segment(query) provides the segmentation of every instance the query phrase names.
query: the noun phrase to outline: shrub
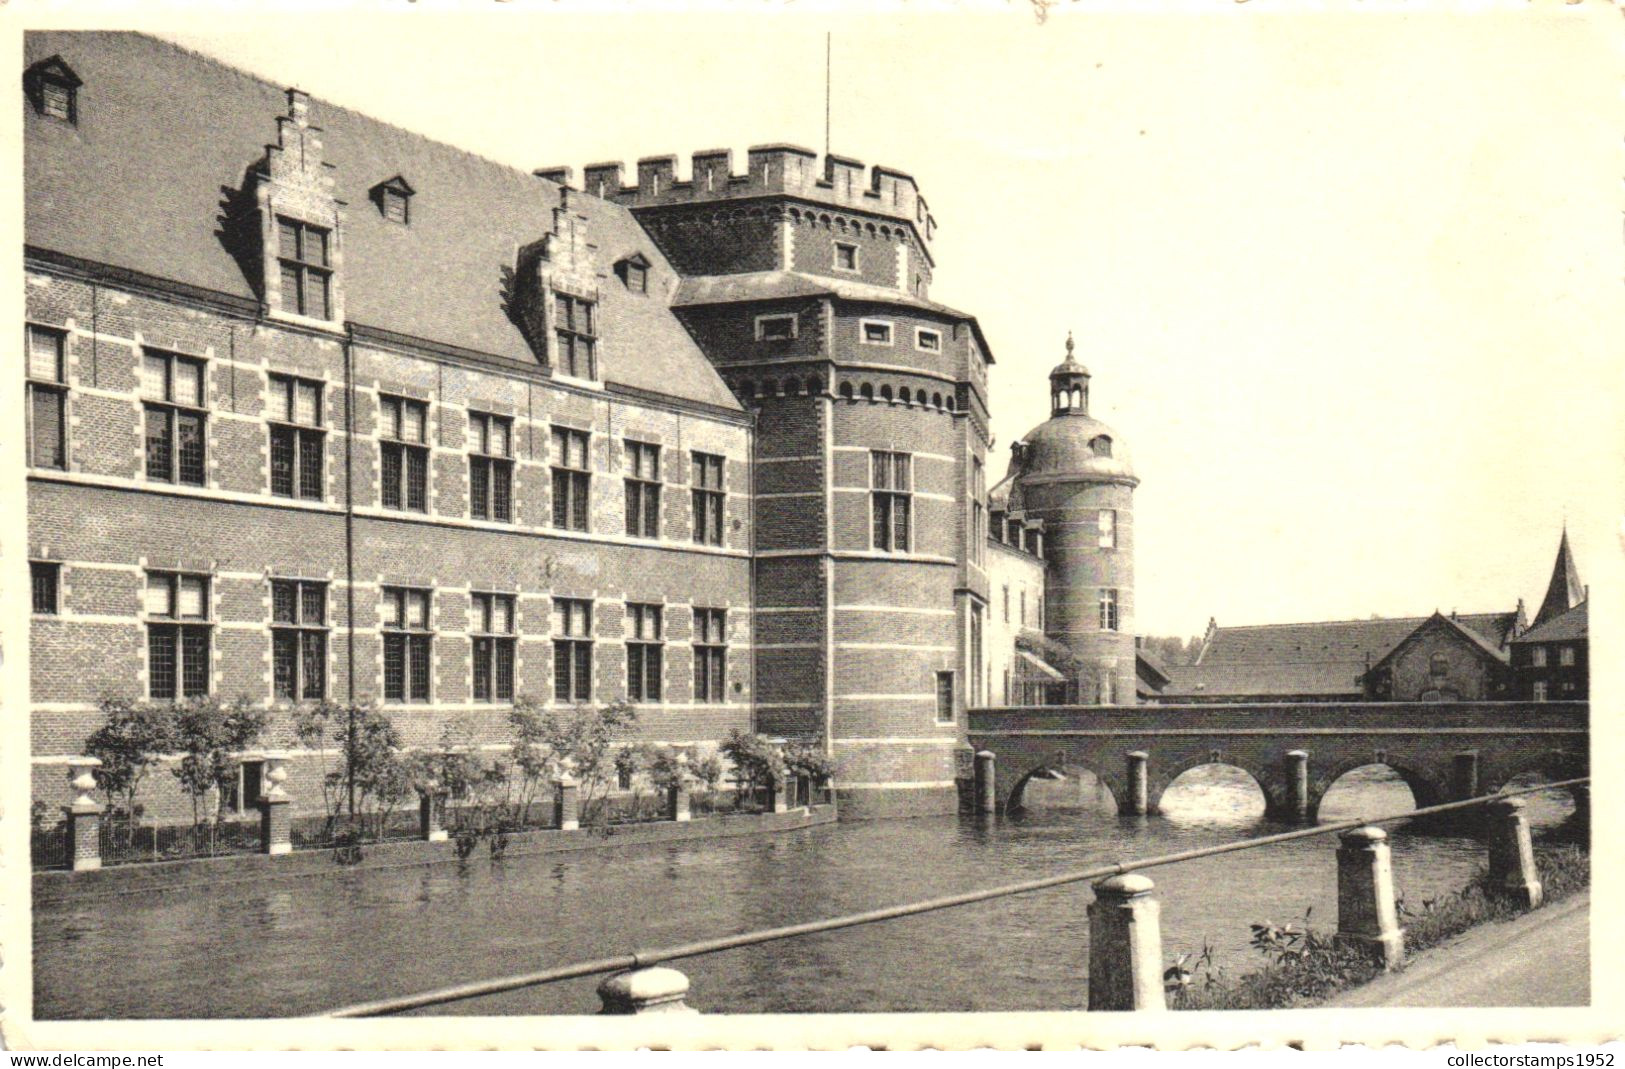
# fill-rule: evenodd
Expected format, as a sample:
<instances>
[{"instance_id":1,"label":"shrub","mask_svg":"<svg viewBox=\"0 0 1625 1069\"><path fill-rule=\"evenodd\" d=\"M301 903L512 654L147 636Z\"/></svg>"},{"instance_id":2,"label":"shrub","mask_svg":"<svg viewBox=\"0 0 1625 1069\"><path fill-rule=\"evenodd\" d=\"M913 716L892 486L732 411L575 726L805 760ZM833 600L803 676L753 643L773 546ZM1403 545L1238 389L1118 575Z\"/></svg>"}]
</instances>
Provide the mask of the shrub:
<instances>
[{"instance_id":1,"label":"shrub","mask_svg":"<svg viewBox=\"0 0 1625 1069\"><path fill-rule=\"evenodd\" d=\"M740 732L736 730L720 745L720 750L733 766L740 786L740 803L748 799L754 802L760 790L781 781L786 769L784 758L778 746L761 735Z\"/></svg>"},{"instance_id":2,"label":"shrub","mask_svg":"<svg viewBox=\"0 0 1625 1069\"><path fill-rule=\"evenodd\" d=\"M201 803L210 790L219 791L212 823L218 824L227 791L237 773L239 753L253 745L264 731L268 721L267 712L254 707L245 695L229 703L209 696L184 700L174 706L173 746L182 754L180 762L171 772L192 801L194 831L202 825Z\"/></svg>"},{"instance_id":3,"label":"shrub","mask_svg":"<svg viewBox=\"0 0 1625 1069\"><path fill-rule=\"evenodd\" d=\"M104 698L99 705L105 722L85 740L83 751L86 755L100 759L103 764L94 771L98 786L106 793L111 809L120 801L129 821L126 826L126 846L133 842L134 819L138 811L135 800L141 784L153 767L174 745L175 719L173 705L135 702L119 698Z\"/></svg>"}]
</instances>

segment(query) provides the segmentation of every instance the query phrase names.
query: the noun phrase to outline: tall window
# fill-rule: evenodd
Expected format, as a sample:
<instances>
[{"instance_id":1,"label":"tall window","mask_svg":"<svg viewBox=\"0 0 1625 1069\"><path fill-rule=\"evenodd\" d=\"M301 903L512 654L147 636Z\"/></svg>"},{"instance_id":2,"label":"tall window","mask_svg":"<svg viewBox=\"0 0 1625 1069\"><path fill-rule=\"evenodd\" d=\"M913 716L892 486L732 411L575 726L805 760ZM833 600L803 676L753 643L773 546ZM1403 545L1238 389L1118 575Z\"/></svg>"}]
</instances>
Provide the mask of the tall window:
<instances>
[{"instance_id":1,"label":"tall window","mask_svg":"<svg viewBox=\"0 0 1625 1069\"><path fill-rule=\"evenodd\" d=\"M874 549L895 552L906 552L910 549L911 521L912 455L905 453L874 451L872 455L872 545Z\"/></svg>"},{"instance_id":2,"label":"tall window","mask_svg":"<svg viewBox=\"0 0 1625 1069\"><path fill-rule=\"evenodd\" d=\"M695 451L692 455L692 487L693 539L696 543L721 545L723 541L724 504L725 496L723 488L724 457Z\"/></svg>"},{"instance_id":3,"label":"tall window","mask_svg":"<svg viewBox=\"0 0 1625 1069\"><path fill-rule=\"evenodd\" d=\"M1116 548L1116 510L1108 509L1100 509L1098 513L1097 525L1098 529L1098 548Z\"/></svg>"},{"instance_id":4,"label":"tall window","mask_svg":"<svg viewBox=\"0 0 1625 1069\"><path fill-rule=\"evenodd\" d=\"M42 615L55 615L59 614L60 564L53 562L32 561L30 565L32 596L32 613Z\"/></svg>"},{"instance_id":5,"label":"tall window","mask_svg":"<svg viewBox=\"0 0 1625 1069\"><path fill-rule=\"evenodd\" d=\"M1019 622L1024 628L1027 624L1027 596L1025 586L1019 592Z\"/></svg>"},{"instance_id":6,"label":"tall window","mask_svg":"<svg viewBox=\"0 0 1625 1069\"><path fill-rule=\"evenodd\" d=\"M1010 590L1007 583L1002 589L1003 619L1006 623L1010 622Z\"/></svg>"},{"instance_id":7,"label":"tall window","mask_svg":"<svg viewBox=\"0 0 1625 1069\"><path fill-rule=\"evenodd\" d=\"M469 416L470 486L470 513L473 518L508 522L512 521L512 489L513 463L511 458L512 420L506 417L471 412Z\"/></svg>"},{"instance_id":8,"label":"tall window","mask_svg":"<svg viewBox=\"0 0 1625 1069\"><path fill-rule=\"evenodd\" d=\"M273 374L270 378L270 421L271 491L273 495L318 500L324 498L324 443L322 401L322 384L316 381Z\"/></svg>"},{"instance_id":9,"label":"tall window","mask_svg":"<svg viewBox=\"0 0 1625 1069\"><path fill-rule=\"evenodd\" d=\"M35 467L66 469L66 427L65 408L67 392L65 387L64 332L30 325L26 330L27 360L26 403L28 451L28 463Z\"/></svg>"},{"instance_id":10,"label":"tall window","mask_svg":"<svg viewBox=\"0 0 1625 1069\"><path fill-rule=\"evenodd\" d=\"M515 633L514 617L515 599L511 594L474 593L471 598L473 673L472 696L475 701L511 701L514 695Z\"/></svg>"},{"instance_id":11,"label":"tall window","mask_svg":"<svg viewBox=\"0 0 1625 1069\"><path fill-rule=\"evenodd\" d=\"M628 698L635 702L660 702L662 695L663 659L663 606L656 604L627 604Z\"/></svg>"},{"instance_id":12,"label":"tall window","mask_svg":"<svg viewBox=\"0 0 1625 1069\"><path fill-rule=\"evenodd\" d=\"M939 723L951 723L955 720L954 701L954 673L950 671L938 671L936 675L936 718Z\"/></svg>"},{"instance_id":13,"label":"tall window","mask_svg":"<svg viewBox=\"0 0 1625 1069\"><path fill-rule=\"evenodd\" d=\"M1449 659L1444 653L1435 653L1430 656L1429 671L1430 677L1438 678L1449 676Z\"/></svg>"},{"instance_id":14,"label":"tall window","mask_svg":"<svg viewBox=\"0 0 1625 1069\"><path fill-rule=\"evenodd\" d=\"M589 701L592 693L592 601L579 599L555 598L553 612L555 698L560 701Z\"/></svg>"},{"instance_id":15,"label":"tall window","mask_svg":"<svg viewBox=\"0 0 1625 1069\"><path fill-rule=\"evenodd\" d=\"M330 232L326 229L278 216L278 253L281 276L281 308L283 312L325 320L331 318L331 300Z\"/></svg>"},{"instance_id":16,"label":"tall window","mask_svg":"<svg viewBox=\"0 0 1625 1069\"><path fill-rule=\"evenodd\" d=\"M974 604L971 609L970 626L970 666L971 692L969 696L972 703L980 705L982 698L983 672L983 628L982 607Z\"/></svg>"},{"instance_id":17,"label":"tall window","mask_svg":"<svg viewBox=\"0 0 1625 1069\"><path fill-rule=\"evenodd\" d=\"M694 680L694 701L699 702L725 702L726 650L726 611L722 609L694 608L693 628Z\"/></svg>"},{"instance_id":18,"label":"tall window","mask_svg":"<svg viewBox=\"0 0 1625 1069\"><path fill-rule=\"evenodd\" d=\"M428 590L384 586L383 592L384 697L387 702L430 701L432 642L429 612L430 594Z\"/></svg>"},{"instance_id":19,"label":"tall window","mask_svg":"<svg viewBox=\"0 0 1625 1069\"><path fill-rule=\"evenodd\" d=\"M326 696L327 628L326 614L327 583L307 580L273 579L271 583L272 597L272 631L273 691L276 698L285 700L320 699Z\"/></svg>"},{"instance_id":20,"label":"tall window","mask_svg":"<svg viewBox=\"0 0 1625 1069\"><path fill-rule=\"evenodd\" d=\"M1532 699L1537 702L1546 701L1548 697L1548 681L1538 680L1532 684Z\"/></svg>"},{"instance_id":21,"label":"tall window","mask_svg":"<svg viewBox=\"0 0 1625 1069\"><path fill-rule=\"evenodd\" d=\"M985 526L985 474L983 461L979 457L973 458L971 496L970 560L980 565L984 559L986 535Z\"/></svg>"},{"instance_id":22,"label":"tall window","mask_svg":"<svg viewBox=\"0 0 1625 1069\"><path fill-rule=\"evenodd\" d=\"M427 511L427 474L429 451L426 445L427 406L424 401L385 396L380 398L381 502L385 508Z\"/></svg>"},{"instance_id":23,"label":"tall window","mask_svg":"<svg viewBox=\"0 0 1625 1069\"><path fill-rule=\"evenodd\" d=\"M592 379L596 377L595 370L596 319L594 302L561 293L555 293L555 332L558 350L558 371L574 377Z\"/></svg>"},{"instance_id":24,"label":"tall window","mask_svg":"<svg viewBox=\"0 0 1625 1069\"><path fill-rule=\"evenodd\" d=\"M1118 593L1116 588L1099 588L1099 626L1101 630L1115 631L1119 628Z\"/></svg>"},{"instance_id":25,"label":"tall window","mask_svg":"<svg viewBox=\"0 0 1625 1069\"><path fill-rule=\"evenodd\" d=\"M553 525L557 528L581 531L588 531L589 470L588 447L588 432L555 426L552 430L553 450Z\"/></svg>"},{"instance_id":26,"label":"tall window","mask_svg":"<svg viewBox=\"0 0 1625 1069\"><path fill-rule=\"evenodd\" d=\"M140 387L144 402L146 474L149 479L200 486L205 483L205 427L203 362L167 352L145 350L142 358Z\"/></svg>"},{"instance_id":27,"label":"tall window","mask_svg":"<svg viewBox=\"0 0 1625 1069\"><path fill-rule=\"evenodd\" d=\"M149 654L149 696L154 699L203 696L209 693L211 636L208 621L208 580L206 576L166 572L148 572L145 601Z\"/></svg>"},{"instance_id":28,"label":"tall window","mask_svg":"<svg viewBox=\"0 0 1625 1069\"><path fill-rule=\"evenodd\" d=\"M1575 649L1571 646L1565 645L1560 647L1558 651L1559 657L1559 666L1570 667L1575 666Z\"/></svg>"},{"instance_id":29,"label":"tall window","mask_svg":"<svg viewBox=\"0 0 1625 1069\"><path fill-rule=\"evenodd\" d=\"M1533 667L1546 667L1548 663L1548 657L1546 647L1537 645L1531 648L1531 663Z\"/></svg>"},{"instance_id":30,"label":"tall window","mask_svg":"<svg viewBox=\"0 0 1625 1069\"><path fill-rule=\"evenodd\" d=\"M626 446L625 509L627 534L638 537L655 538L659 537L660 487L660 446L628 440Z\"/></svg>"}]
</instances>

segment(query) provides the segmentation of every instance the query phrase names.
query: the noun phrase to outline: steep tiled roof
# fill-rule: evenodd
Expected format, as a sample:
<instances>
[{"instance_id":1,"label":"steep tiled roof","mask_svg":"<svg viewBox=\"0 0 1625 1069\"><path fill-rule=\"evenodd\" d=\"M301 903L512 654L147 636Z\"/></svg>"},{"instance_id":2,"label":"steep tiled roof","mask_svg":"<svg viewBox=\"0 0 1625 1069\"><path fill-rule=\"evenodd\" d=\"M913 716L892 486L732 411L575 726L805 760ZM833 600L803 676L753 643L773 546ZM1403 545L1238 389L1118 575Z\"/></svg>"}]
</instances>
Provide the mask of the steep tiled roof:
<instances>
[{"instance_id":1,"label":"steep tiled roof","mask_svg":"<svg viewBox=\"0 0 1625 1069\"><path fill-rule=\"evenodd\" d=\"M225 203L277 136L276 118L288 110L283 89L162 40L130 33L36 32L25 35L26 64L60 53L84 81L77 127L31 124L25 157L25 241L32 246L237 297L256 299L247 277L220 235ZM537 360L503 308L503 269L514 267L517 250L550 232L558 185L329 103L311 100L311 123L320 128L338 199L345 202L342 279L347 318L358 323L535 366ZM601 372L607 383L738 410L738 403L667 306L678 278L626 208L578 194L570 206L585 216L601 279ZM384 220L368 195L373 186L399 174L414 188L410 227ZM650 262L648 295L630 293L609 271L617 259L641 252Z\"/></svg>"},{"instance_id":2,"label":"steep tiled roof","mask_svg":"<svg viewBox=\"0 0 1625 1069\"><path fill-rule=\"evenodd\" d=\"M1213 628L1195 665L1169 667L1170 682L1162 696L1222 696L1357 695L1362 691L1360 676L1430 618L1414 617ZM1464 630L1479 637L1484 648L1498 651L1511 636L1518 615L1514 612L1457 615L1453 620Z\"/></svg>"},{"instance_id":3,"label":"steep tiled roof","mask_svg":"<svg viewBox=\"0 0 1625 1069\"><path fill-rule=\"evenodd\" d=\"M1478 631L1466 626L1458 620L1436 613L1421 624L1373 665L1374 670L1392 658L1424 632L1432 628L1441 628L1460 637L1485 656L1503 664L1509 662L1509 654L1505 648L1494 644Z\"/></svg>"},{"instance_id":4,"label":"steep tiled roof","mask_svg":"<svg viewBox=\"0 0 1625 1069\"><path fill-rule=\"evenodd\" d=\"M1534 626L1539 626L1560 616L1584 600L1585 594L1569 544L1565 527L1563 532L1548 589L1534 620Z\"/></svg>"},{"instance_id":5,"label":"steep tiled roof","mask_svg":"<svg viewBox=\"0 0 1625 1069\"><path fill-rule=\"evenodd\" d=\"M1537 624L1515 641L1520 642L1545 642L1586 639L1588 632L1588 601L1583 601L1565 612L1542 623Z\"/></svg>"}]
</instances>

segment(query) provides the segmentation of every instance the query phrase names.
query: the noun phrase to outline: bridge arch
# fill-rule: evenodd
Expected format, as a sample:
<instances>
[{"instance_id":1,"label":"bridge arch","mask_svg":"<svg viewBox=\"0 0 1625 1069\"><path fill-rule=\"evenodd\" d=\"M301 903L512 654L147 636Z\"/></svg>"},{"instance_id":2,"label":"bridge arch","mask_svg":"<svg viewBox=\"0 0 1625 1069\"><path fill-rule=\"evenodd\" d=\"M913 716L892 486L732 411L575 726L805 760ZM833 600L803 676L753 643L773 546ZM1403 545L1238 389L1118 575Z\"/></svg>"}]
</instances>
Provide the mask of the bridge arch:
<instances>
[{"instance_id":1,"label":"bridge arch","mask_svg":"<svg viewBox=\"0 0 1625 1069\"><path fill-rule=\"evenodd\" d=\"M1396 773L1410 790L1415 807L1424 807L1442 803L1451 797L1449 771L1437 768L1428 763L1379 752L1347 757L1318 768L1311 762L1310 773L1308 817L1310 821L1318 820L1321 806L1326 796L1345 775L1358 769L1373 766L1385 767ZM1361 814L1367 816L1376 816L1381 814Z\"/></svg>"},{"instance_id":2,"label":"bridge arch","mask_svg":"<svg viewBox=\"0 0 1625 1069\"><path fill-rule=\"evenodd\" d=\"M1246 774L1257 786L1264 799L1266 816L1277 817L1290 812L1291 802L1287 780L1279 769L1246 756L1222 751L1187 755L1164 766L1157 763L1155 751L1151 755L1152 760L1147 777L1147 798L1149 811L1160 812L1163 797L1177 779L1195 769L1212 765L1236 769Z\"/></svg>"},{"instance_id":3,"label":"bridge arch","mask_svg":"<svg viewBox=\"0 0 1625 1069\"><path fill-rule=\"evenodd\" d=\"M1083 755L1067 752L1057 752L1022 772L1015 780L1004 800L1005 813L1018 813L1025 808L1024 799L1026 788L1035 777L1047 774L1053 770L1066 774L1068 769L1088 772L1109 791L1119 812L1123 812L1126 784L1123 776L1111 774Z\"/></svg>"},{"instance_id":4,"label":"bridge arch","mask_svg":"<svg viewBox=\"0 0 1625 1069\"><path fill-rule=\"evenodd\" d=\"M1478 794L1496 793L1505 789L1515 780L1535 774L1549 781L1578 777L1586 774L1587 762L1585 755L1562 750L1547 750L1539 752L1519 753L1492 763L1489 767L1481 769Z\"/></svg>"}]
</instances>

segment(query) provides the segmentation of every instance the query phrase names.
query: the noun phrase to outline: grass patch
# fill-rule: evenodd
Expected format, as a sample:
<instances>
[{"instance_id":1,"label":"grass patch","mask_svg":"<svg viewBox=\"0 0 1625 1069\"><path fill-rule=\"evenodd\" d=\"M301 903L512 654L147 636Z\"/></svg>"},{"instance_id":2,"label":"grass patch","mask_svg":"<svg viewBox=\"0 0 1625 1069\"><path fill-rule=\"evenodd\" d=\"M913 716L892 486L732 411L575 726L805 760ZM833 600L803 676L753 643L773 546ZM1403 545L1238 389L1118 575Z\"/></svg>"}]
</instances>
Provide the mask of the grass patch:
<instances>
[{"instance_id":1,"label":"grass patch","mask_svg":"<svg viewBox=\"0 0 1625 1069\"><path fill-rule=\"evenodd\" d=\"M1381 971L1358 952L1338 946L1330 933L1310 929L1308 911L1300 924L1252 924L1252 946L1267 959L1262 967L1237 975L1214 963L1211 946L1179 956L1165 974L1169 1008L1184 1010L1217 1009L1272 1009L1311 1006L1375 977ZM1433 947L1479 924L1516 917L1522 913L1515 903L1492 892L1486 870L1482 870L1461 890L1416 904L1398 903L1408 954ZM1590 885L1590 863L1588 850L1574 843L1540 843L1535 846L1535 858L1547 905L1561 900Z\"/></svg>"}]
</instances>

